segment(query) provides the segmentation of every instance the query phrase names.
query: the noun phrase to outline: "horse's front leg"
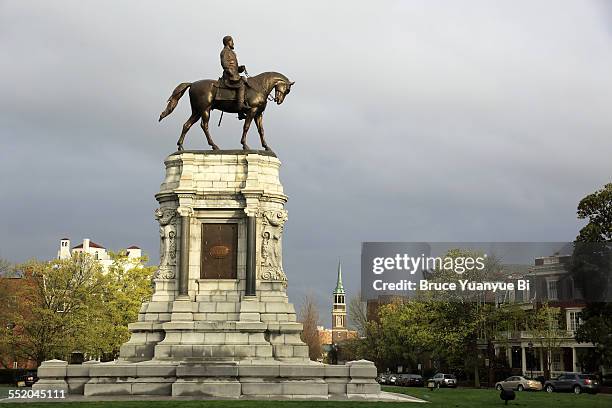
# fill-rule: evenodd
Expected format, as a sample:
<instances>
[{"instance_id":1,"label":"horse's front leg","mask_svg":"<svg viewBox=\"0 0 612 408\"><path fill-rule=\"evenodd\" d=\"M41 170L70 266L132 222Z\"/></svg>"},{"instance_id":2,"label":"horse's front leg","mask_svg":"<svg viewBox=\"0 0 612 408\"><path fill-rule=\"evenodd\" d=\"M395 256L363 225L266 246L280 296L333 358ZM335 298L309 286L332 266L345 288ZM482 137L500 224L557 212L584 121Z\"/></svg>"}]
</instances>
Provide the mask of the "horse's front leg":
<instances>
[{"instance_id":1,"label":"horse's front leg","mask_svg":"<svg viewBox=\"0 0 612 408\"><path fill-rule=\"evenodd\" d=\"M210 135L209 129L210 109L207 109L203 111L202 116L201 126L206 136L208 144L212 147L213 150L219 150L219 147L215 144Z\"/></svg>"},{"instance_id":2,"label":"horse's front leg","mask_svg":"<svg viewBox=\"0 0 612 408\"><path fill-rule=\"evenodd\" d=\"M243 145L243 150L248 150L250 149L248 145L246 143L246 137L252 121L255 115L256 109L252 109L247 112L247 114L243 127L243 131L241 141L242 147Z\"/></svg>"},{"instance_id":3,"label":"horse's front leg","mask_svg":"<svg viewBox=\"0 0 612 408\"><path fill-rule=\"evenodd\" d=\"M265 141L263 123L263 113L259 112L255 117L255 121L258 131L260 138L261 143L263 148L267 151L271 150Z\"/></svg>"}]
</instances>

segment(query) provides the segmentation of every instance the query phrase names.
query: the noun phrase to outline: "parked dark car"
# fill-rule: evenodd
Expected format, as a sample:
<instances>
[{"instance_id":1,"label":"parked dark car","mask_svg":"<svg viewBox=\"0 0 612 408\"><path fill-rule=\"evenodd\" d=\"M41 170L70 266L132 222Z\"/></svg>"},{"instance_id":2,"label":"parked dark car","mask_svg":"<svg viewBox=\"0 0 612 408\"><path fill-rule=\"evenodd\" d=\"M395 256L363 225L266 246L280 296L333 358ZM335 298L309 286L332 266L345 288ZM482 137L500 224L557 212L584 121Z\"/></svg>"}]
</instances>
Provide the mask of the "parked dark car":
<instances>
[{"instance_id":1,"label":"parked dark car","mask_svg":"<svg viewBox=\"0 0 612 408\"><path fill-rule=\"evenodd\" d=\"M437 373L429 380L433 380L436 386L439 387L443 387L456 388L457 386L457 381L456 377L452 374Z\"/></svg>"},{"instance_id":2,"label":"parked dark car","mask_svg":"<svg viewBox=\"0 0 612 408\"><path fill-rule=\"evenodd\" d=\"M402 386L407 386L408 378L409 374L398 374L397 377L395 385Z\"/></svg>"},{"instance_id":3,"label":"parked dark car","mask_svg":"<svg viewBox=\"0 0 612 408\"><path fill-rule=\"evenodd\" d=\"M36 371L29 371L23 375L22 375L17 378L17 386L20 386L31 387L38 379Z\"/></svg>"},{"instance_id":4,"label":"parked dark car","mask_svg":"<svg viewBox=\"0 0 612 408\"><path fill-rule=\"evenodd\" d=\"M424 385L424 380L422 376L417 374L408 374L407 377L405 386L418 387L423 387Z\"/></svg>"},{"instance_id":5,"label":"parked dark car","mask_svg":"<svg viewBox=\"0 0 612 408\"><path fill-rule=\"evenodd\" d=\"M544 390L550 393L555 392L570 391L579 394L583 392L592 393L594 394L599 392L600 384L595 375L575 373L567 373L560 375L557 379L545 381Z\"/></svg>"}]
</instances>

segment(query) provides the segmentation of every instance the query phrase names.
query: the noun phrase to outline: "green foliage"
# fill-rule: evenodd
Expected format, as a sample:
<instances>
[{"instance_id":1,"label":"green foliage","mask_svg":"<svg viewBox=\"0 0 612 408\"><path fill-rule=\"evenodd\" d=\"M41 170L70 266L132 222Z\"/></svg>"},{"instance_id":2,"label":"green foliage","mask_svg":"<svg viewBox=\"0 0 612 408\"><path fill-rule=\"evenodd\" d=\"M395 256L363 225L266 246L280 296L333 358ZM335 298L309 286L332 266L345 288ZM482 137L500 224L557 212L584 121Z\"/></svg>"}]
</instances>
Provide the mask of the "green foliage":
<instances>
[{"instance_id":1,"label":"green foliage","mask_svg":"<svg viewBox=\"0 0 612 408\"><path fill-rule=\"evenodd\" d=\"M581 229L576 241L587 242L601 242L612 241L612 182L605 185L603 189L597 191L583 198L578 205L577 213L578 219L588 219L588 223Z\"/></svg>"},{"instance_id":2,"label":"green foliage","mask_svg":"<svg viewBox=\"0 0 612 408\"><path fill-rule=\"evenodd\" d=\"M532 312L529 321L528 331L534 339L544 351L544 375L546 379L550 378L551 364L549 356L554 352L560 351L561 344L566 341L571 337L562 325L562 316L561 309L557 307L552 307L545 303Z\"/></svg>"},{"instance_id":3,"label":"green foliage","mask_svg":"<svg viewBox=\"0 0 612 408\"><path fill-rule=\"evenodd\" d=\"M577 341L583 343L591 343L596 347L593 351L596 363L596 365L612 366L612 303L591 303L581 313L581 317L583 322L578 328L575 335Z\"/></svg>"},{"instance_id":4,"label":"green foliage","mask_svg":"<svg viewBox=\"0 0 612 408\"><path fill-rule=\"evenodd\" d=\"M350 356L351 360L366 359L375 363L378 368L385 367L390 361L388 358L386 339L383 335L381 325L376 321L366 321L363 326L363 334L356 338L351 338L341 343L341 349L344 356Z\"/></svg>"},{"instance_id":5,"label":"green foliage","mask_svg":"<svg viewBox=\"0 0 612 408\"><path fill-rule=\"evenodd\" d=\"M498 332L522 328L524 320L524 312L516 306L500 307L485 302L482 294L443 293L421 292L415 299L409 301L398 299L394 302L379 306L377 320L355 321L355 327L359 330L362 337L343 344L349 346L358 358L364 358L374 361L379 369L394 369L398 364L410 369L416 369L419 362L431 359L437 364L437 368L458 366L474 368L476 379L478 376L477 369L481 362L478 349L478 340L484 340L491 343ZM485 269L466 272L460 276L451 271L436 271L429 277L429 281L444 282L456 282L458 278L479 281L490 279L498 276L501 270L498 260L490 256L485 262ZM476 258L483 255L475 252L453 249L445 255L452 258L465 257ZM351 303L351 310L359 309L359 305Z\"/></svg>"},{"instance_id":6,"label":"green foliage","mask_svg":"<svg viewBox=\"0 0 612 408\"><path fill-rule=\"evenodd\" d=\"M105 289L103 295L103 308L104 314L98 321L99 327L95 343L90 350L97 355L117 356L121 345L129 339L128 324L137 321L138 312L142 303L150 299L153 291L151 278L156 267L142 267L146 262L146 258L130 259L124 254L109 253L113 262L104 276Z\"/></svg>"},{"instance_id":7,"label":"green foliage","mask_svg":"<svg viewBox=\"0 0 612 408\"><path fill-rule=\"evenodd\" d=\"M612 182L599 190L583 198L578 205L577 212L578 219L587 219L588 223L582 228L576 239L572 262L570 269L576 285L589 301L581 314L582 323L576 331L575 336L578 342L594 344L593 356L595 360L595 365L612 366L612 305L609 301L611 294L606 292L610 287L612 264L612 257L610 246L612 239Z\"/></svg>"},{"instance_id":8,"label":"green foliage","mask_svg":"<svg viewBox=\"0 0 612 408\"><path fill-rule=\"evenodd\" d=\"M38 362L53 358L68 359L71 352L79 351L93 357L109 354L116 355L121 344L129 339L127 324L136 321L141 303L151 296L151 276L154 268L142 266L143 259L129 260L126 255L112 254L113 264L105 274L98 262L88 255L78 254L67 260L55 260L47 262L31 261L21 266L24 276L18 287L18 304L7 319L14 322L14 329L7 333L8 340L19 357L32 359Z\"/></svg>"}]
</instances>

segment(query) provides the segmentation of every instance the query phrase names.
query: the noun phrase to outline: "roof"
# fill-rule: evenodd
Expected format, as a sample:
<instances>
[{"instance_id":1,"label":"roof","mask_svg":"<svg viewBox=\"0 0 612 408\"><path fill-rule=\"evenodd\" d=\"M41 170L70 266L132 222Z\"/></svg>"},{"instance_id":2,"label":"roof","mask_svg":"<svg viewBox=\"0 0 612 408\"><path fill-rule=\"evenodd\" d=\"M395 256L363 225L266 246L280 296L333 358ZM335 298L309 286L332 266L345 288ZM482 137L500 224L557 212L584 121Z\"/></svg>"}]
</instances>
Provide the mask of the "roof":
<instances>
[{"instance_id":1,"label":"roof","mask_svg":"<svg viewBox=\"0 0 612 408\"><path fill-rule=\"evenodd\" d=\"M141 249L140 247L133 245L127 248L128 249Z\"/></svg>"},{"instance_id":2,"label":"roof","mask_svg":"<svg viewBox=\"0 0 612 408\"><path fill-rule=\"evenodd\" d=\"M95 248L104 249L106 248L92 241L90 241L89 246L91 248ZM83 248L83 244L79 244L79 245L73 247L73 249L76 249Z\"/></svg>"},{"instance_id":3,"label":"roof","mask_svg":"<svg viewBox=\"0 0 612 408\"><path fill-rule=\"evenodd\" d=\"M335 289L333 293L336 294L341 294L345 293L342 282L342 277L341 262L338 263L337 278L337 284Z\"/></svg>"}]
</instances>

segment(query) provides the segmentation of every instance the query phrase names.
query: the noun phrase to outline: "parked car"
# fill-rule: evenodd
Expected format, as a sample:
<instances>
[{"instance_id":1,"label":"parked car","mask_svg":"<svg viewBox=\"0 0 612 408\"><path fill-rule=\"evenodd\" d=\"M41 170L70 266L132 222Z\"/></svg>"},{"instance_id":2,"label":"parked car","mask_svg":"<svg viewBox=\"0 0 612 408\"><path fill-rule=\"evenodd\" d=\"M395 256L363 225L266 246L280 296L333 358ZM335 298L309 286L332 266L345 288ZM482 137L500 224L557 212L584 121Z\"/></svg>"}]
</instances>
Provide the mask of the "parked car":
<instances>
[{"instance_id":1,"label":"parked car","mask_svg":"<svg viewBox=\"0 0 612 408\"><path fill-rule=\"evenodd\" d=\"M36 371L29 371L26 373L18 377L16 382L18 387L31 387L38 379Z\"/></svg>"},{"instance_id":2,"label":"parked car","mask_svg":"<svg viewBox=\"0 0 612 408\"><path fill-rule=\"evenodd\" d=\"M391 385L397 385L398 374L390 374L387 379L387 380L386 384Z\"/></svg>"},{"instance_id":3,"label":"parked car","mask_svg":"<svg viewBox=\"0 0 612 408\"><path fill-rule=\"evenodd\" d=\"M408 381L408 378L409 374L398 374L397 376L396 385L401 386L406 386Z\"/></svg>"},{"instance_id":4,"label":"parked car","mask_svg":"<svg viewBox=\"0 0 612 408\"><path fill-rule=\"evenodd\" d=\"M405 379L406 385L406 386L419 387L423 387L424 385L424 380L422 376L417 374L410 374L406 375L408 376L406 380Z\"/></svg>"},{"instance_id":5,"label":"parked car","mask_svg":"<svg viewBox=\"0 0 612 408\"><path fill-rule=\"evenodd\" d=\"M438 387L448 387L453 388L457 387L457 381L456 377L452 374L436 373L430 380L434 381L435 385Z\"/></svg>"},{"instance_id":6,"label":"parked car","mask_svg":"<svg viewBox=\"0 0 612 408\"><path fill-rule=\"evenodd\" d=\"M594 394L599 392L600 385L596 375L576 373L567 373L560 375L557 379L545 381L544 390L549 393L555 392L568 391L574 392L575 394L579 394L583 392L593 393Z\"/></svg>"},{"instance_id":7,"label":"parked car","mask_svg":"<svg viewBox=\"0 0 612 408\"><path fill-rule=\"evenodd\" d=\"M376 381L380 384L386 384L388 379L388 375L386 374L380 374L376 379Z\"/></svg>"},{"instance_id":8,"label":"parked car","mask_svg":"<svg viewBox=\"0 0 612 408\"><path fill-rule=\"evenodd\" d=\"M504 380L496 383L495 387L498 391L505 390L515 390L519 391L528 390L533 390L538 391L542 390L542 383L536 380L526 378L522 376L512 376Z\"/></svg>"}]
</instances>

